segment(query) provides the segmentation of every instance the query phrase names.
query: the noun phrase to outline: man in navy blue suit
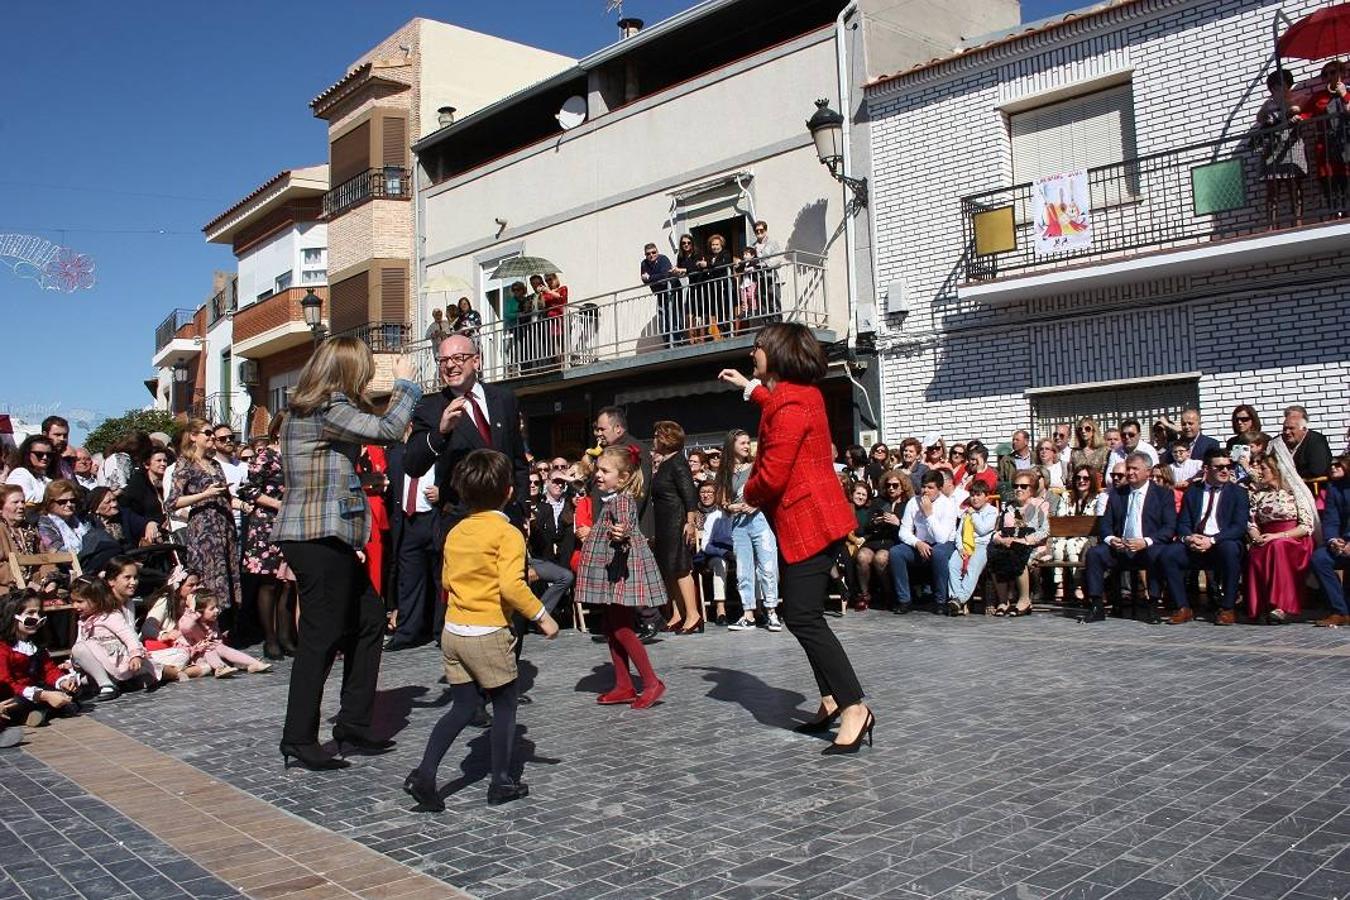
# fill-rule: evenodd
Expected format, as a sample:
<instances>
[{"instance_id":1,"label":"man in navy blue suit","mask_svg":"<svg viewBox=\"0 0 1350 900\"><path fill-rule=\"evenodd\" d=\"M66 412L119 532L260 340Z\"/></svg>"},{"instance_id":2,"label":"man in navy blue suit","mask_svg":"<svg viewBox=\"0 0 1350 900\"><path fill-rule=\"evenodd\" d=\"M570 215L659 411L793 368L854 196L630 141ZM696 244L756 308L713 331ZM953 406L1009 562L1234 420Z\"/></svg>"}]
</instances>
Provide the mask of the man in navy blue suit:
<instances>
[{"instance_id":1,"label":"man in navy blue suit","mask_svg":"<svg viewBox=\"0 0 1350 900\"><path fill-rule=\"evenodd\" d=\"M441 534L441 513L439 507L439 488L430 474L415 478L406 472L406 448L404 444L394 444L386 452L388 485L384 494L390 522L390 544L395 560L398 617L396 630L385 644L385 652L392 652L425 644L432 639L432 618L440 588Z\"/></svg>"},{"instance_id":2,"label":"man in navy blue suit","mask_svg":"<svg viewBox=\"0 0 1350 900\"><path fill-rule=\"evenodd\" d=\"M1233 462L1226 450L1216 447L1209 450L1204 460L1204 480L1191 486L1185 493L1176 528L1178 542L1164 546L1158 565L1166 577L1167 590L1178 607L1177 613L1168 620L1170 624L1182 624L1195 619L1185 587L1185 575L1188 570L1211 570L1218 576L1220 609L1215 619L1216 625L1229 625L1235 622L1234 609L1241 566L1243 543L1249 523L1249 501L1247 491L1233 483ZM1216 592L1211 584L1211 596Z\"/></svg>"},{"instance_id":3,"label":"man in navy blue suit","mask_svg":"<svg viewBox=\"0 0 1350 900\"><path fill-rule=\"evenodd\" d=\"M1087 552L1085 580L1090 609L1082 622L1097 622L1105 619L1104 592L1105 578L1108 572L1116 569L1143 570L1148 573L1149 602L1144 620L1157 623L1156 602L1161 596L1162 577L1158 567L1158 559L1175 534L1176 516L1173 492L1149 483L1153 463L1147 454L1137 450L1125 458L1125 487L1112 493L1099 525L1100 542Z\"/></svg>"},{"instance_id":4,"label":"man in navy blue suit","mask_svg":"<svg viewBox=\"0 0 1350 900\"><path fill-rule=\"evenodd\" d=\"M1332 608L1332 614L1316 622L1318 626L1327 627L1334 626L1341 627L1350 626L1350 611L1347 607L1344 590L1336 570L1350 571L1350 474L1344 474L1338 479L1328 482L1325 497L1325 508L1322 515L1323 545L1315 550L1312 559L1312 566ZM1348 461L1343 455L1339 462L1344 469Z\"/></svg>"}]
</instances>

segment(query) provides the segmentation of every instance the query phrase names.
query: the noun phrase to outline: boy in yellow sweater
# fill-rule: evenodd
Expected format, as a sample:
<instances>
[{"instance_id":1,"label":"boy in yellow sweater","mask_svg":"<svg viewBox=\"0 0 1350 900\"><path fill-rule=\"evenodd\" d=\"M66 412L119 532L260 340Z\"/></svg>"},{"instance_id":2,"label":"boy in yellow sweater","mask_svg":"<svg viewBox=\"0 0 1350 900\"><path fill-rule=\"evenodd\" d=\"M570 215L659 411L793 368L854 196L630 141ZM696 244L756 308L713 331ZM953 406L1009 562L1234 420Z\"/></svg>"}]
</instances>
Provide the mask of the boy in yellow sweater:
<instances>
[{"instance_id":1,"label":"boy in yellow sweater","mask_svg":"<svg viewBox=\"0 0 1350 900\"><path fill-rule=\"evenodd\" d=\"M440 762L461 730L472 721L485 693L494 706L491 733L492 780L488 792L488 804L497 805L528 796L528 785L510 778L518 695L516 658L512 650L517 639L508 625L513 611L535 622L549 639L555 637L559 628L526 583L526 547L524 538L501 511L513 494L511 463L506 456L496 450L482 449L470 452L457 467L452 483L470 514L449 532L444 550L443 582L448 594L446 620L441 642L446 677L451 687L453 705L432 730L421 763L405 779L404 790L417 800L422 811L442 811L445 807L435 784Z\"/></svg>"}]
</instances>

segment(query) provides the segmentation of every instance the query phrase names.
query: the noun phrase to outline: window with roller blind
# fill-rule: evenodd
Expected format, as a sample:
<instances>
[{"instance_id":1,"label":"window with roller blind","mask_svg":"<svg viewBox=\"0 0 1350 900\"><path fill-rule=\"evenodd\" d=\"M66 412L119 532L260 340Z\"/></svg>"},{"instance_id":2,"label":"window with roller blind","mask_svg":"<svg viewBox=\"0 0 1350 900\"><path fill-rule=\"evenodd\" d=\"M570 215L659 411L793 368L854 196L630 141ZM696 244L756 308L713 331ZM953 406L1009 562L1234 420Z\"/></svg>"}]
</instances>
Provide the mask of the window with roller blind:
<instances>
[{"instance_id":1,"label":"window with roller blind","mask_svg":"<svg viewBox=\"0 0 1350 900\"><path fill-rule=\"evenodd\" d=\"M1009 115L1014 183L1024 184L1046 175L1121 163L1136 156L1132 85L1125 84ZM1097 208L1131 200L1137 195L1137 175L1127 167L1103 177L1090 179L1093 207Z\"/></svg>"}]
</instances>

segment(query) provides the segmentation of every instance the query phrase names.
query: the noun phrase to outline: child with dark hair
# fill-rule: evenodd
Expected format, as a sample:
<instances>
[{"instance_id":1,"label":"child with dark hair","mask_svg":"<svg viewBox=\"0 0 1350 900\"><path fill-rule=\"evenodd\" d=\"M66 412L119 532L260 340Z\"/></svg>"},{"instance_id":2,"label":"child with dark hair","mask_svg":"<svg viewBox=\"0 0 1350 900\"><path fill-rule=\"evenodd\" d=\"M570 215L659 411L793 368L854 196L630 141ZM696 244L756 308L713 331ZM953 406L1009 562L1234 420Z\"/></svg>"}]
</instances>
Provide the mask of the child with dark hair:
<instances>
[{"instance_id":1,"label":"child with dark hair","mask_svg":"<svg viewBox=\"0 0 1350 900\"><path fill-rule=\"evenodd\" d=\"M77 640L72 648L71 657L77 667L99 685L96 701L115 700L124 689L139 685L149 690L158 686L162 672L141 643L128 617L124 603L108 581L97 577L76 580L71 592L71 602L79 619ZM129 577L126 567L118 569L115 579Z\"/></svg>"},{"instance_id":2,"label":"child with dark hair","mask_svg":"<svg viewBox=\"0 0 1350 900\"><path fill-rule=\"evenodd\" d=\"M420 764L407 775L403 786L424 811L442 811L446 807L437 790L436 775L442 759L460 732L473 720L485 696L492 702L491 749L492 780L488 790L488 804L497 805L528 796L528 786L510 776L518 696L515 636L509 625L513 612L535 622L549 639L557 635L558 626L526 583L526 550L524 537L501 510L513 498L512 467L506 455L488 448L471 451L454 471L453 486L470 514L452 529L445 542L443 584L449 594L441 647L453 701L450 709L433 728Z\"/></svg>"},{"instance_id":3,"label":"child with dark hair","mask_svg":"<svg viewBox=\"0 0 1350 900\"><path fill-rule=\"evenodd\" d=\"M195 593L193 606L181 610L176 623L180 632L179 644L187 649L191 662L210 671L217 679L230 677L242 669L251 674L269 672L271 666L227 645L219 628L221 605L219 595L204 587Z\"/></svg>"},{"instance_id":4,"label":"child with dark hair","mask_svg":"<svg viewBox=\"0 0 1350 900\"><path fill-rule=\"evenodd\" d=\"M52 712L74 713L80 708L75 699L81 687L79 676L57 666L43 645L42 631L46 621L42 613L42 597L38 592L14 590L0 599L0 696L12 697L16 702L4 718L14 725L25 721L31 728L45 725Z\"/></svg>"}]
</instances>

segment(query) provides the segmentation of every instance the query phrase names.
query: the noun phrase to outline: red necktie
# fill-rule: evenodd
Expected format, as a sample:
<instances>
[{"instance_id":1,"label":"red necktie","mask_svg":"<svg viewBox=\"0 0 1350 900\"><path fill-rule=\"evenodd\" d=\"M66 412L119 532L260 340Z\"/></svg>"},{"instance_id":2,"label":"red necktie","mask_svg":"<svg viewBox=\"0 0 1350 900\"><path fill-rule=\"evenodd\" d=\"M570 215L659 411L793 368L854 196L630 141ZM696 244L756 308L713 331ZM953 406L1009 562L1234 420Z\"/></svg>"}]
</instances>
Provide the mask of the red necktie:
<instances>
[{"instance_id":1,"label":"red necktie","mask_svg":"<svg viewBox=\"0 0 1350 900\"><path fill-rule=\"evenodd\" d=\"M404 507L405 514L412 515L417 512L417 494L419 477L409 477L408 489Z\"/></svg>"},{"instance_id":2,"label":"red necktie","mask_svg":"<svg viewBox=\"0 0 1350 900\"><path fill-rule=\"evenodd\" d=\"M483 406L474 394L471 393L467 395L473 405L475 422L479 433L485 445L490 448L492 445L490 428L487 414Z\"/></svg>"}]
</instances>

